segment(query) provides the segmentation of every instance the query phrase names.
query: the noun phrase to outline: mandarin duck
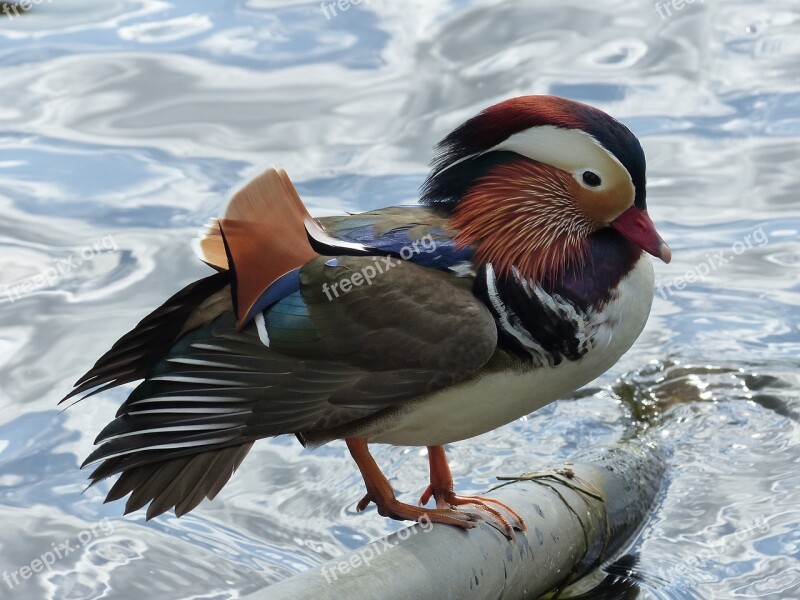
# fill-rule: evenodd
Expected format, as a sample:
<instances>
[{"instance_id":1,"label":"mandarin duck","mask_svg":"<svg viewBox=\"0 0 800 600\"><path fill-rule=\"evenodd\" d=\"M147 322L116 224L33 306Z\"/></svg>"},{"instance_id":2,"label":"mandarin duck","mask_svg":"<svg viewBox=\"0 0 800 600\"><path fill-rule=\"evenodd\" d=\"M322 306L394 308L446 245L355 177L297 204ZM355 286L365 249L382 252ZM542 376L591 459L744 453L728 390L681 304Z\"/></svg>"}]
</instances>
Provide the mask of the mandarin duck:
<instances>
[{"instance_id":1,"label":"mandarin duck","mask_svg":"<svg viewBox=\"0 0 800 600\"><path fill-rule=\"evenodd\" d=\"M213 220L196 244L197 254L217 272L185 287L146 317L101 357L64 400L142 379L96 439L98 446L83 465L99 463L90 476L92 484L119 473L106 502L128 496L125 514L148 505L147 519L173 508L179 517L219 493L257 439L291 433L308 448L344 439L367 487L359 509L374 501L380 514L395 519L422 519L470 529L482 517L509 535L525 525L513 509L490 498L456 495L443 446L501 427L562 397L602 375L629 349L644 327L653 300L653 269L647 253L669 263L670 253L646 211L645 155L636 136L616 119L589 105L553 96L524 96L501 102L471 118L443 139L417 204L343 216L312 219L284 170L271 168L234 195L221 219ZM368 450L369 443L427 447L431 481L417 505L400 502ZM437 508L423 507L433 497Z\"/></svg>"}]
</instances>

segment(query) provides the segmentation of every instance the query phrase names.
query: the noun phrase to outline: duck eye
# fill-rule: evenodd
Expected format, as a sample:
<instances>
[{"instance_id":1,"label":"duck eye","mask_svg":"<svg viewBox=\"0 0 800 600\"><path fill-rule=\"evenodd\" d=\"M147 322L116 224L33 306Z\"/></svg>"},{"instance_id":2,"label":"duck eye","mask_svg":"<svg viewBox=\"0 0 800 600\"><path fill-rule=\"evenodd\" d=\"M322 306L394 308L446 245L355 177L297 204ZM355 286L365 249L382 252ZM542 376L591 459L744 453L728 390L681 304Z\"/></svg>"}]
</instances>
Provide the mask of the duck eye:
<instances>
[{"instance_id":1,"label":"duck eye","mask_svg":"<svg viewBox=\"0 0 800 600\"><path fill-rule=\"evenodd\" d=\"M600 177L596 173L587 170L583 173L582 178L584 183L588 186L594 188L600 186L602 182Z\"/></svg>"}]
</instances>

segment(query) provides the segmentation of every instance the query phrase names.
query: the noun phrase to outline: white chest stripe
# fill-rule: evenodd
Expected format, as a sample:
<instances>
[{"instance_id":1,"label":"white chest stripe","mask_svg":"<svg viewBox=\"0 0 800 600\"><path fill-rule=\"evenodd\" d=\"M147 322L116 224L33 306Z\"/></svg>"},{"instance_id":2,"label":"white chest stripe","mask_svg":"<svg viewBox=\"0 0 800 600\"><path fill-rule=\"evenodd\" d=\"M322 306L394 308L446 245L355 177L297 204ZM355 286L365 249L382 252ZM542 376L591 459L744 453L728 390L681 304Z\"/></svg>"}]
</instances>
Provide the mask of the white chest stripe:
<instances>
[{"instance_id":1,"label":"white chest stripe","mask_svg":"<svg viewBox=\"0 0 800 600\"><path fill-rule=\"evenodd\" d=\"M261 341L266 347L270 347L270 341L266 327L263 312L259 310L256 314L254 318L256 324L259 337Z\"/></svg>"},{"instance_id":2,"label":"white chest stripe","mask_svg":"<svg viewBox=\"0 0 800 600\"><path fill-rule=\"evenodd\" d=\"M551 295L546 292L539 284L532 284L529 280L522 278L517 268L513 266L513 273L516 280L522 287L528 297L532 299L534 295L546 307L556 314L560 314L566 320L574 321L577 325L577 338L580 345L584 345L587 340L587 336L589 324L593 319L591 314L588 315L578 311L574 305L557 294Z\"/></svg>"},{"instance_id":3,"label":"white chest stripe","mask_svg":"<svg viewBox=\"0 0 800 600\"><path fill-rule=\"evenodd\" d=\"M504 331L515 338L522 346L539 356L543 356L546 354L543 347L536 342L522 325L520 320L514 311L506 306L502 300L497 290L496 283L496 276L490 262L486 266L486 277L487 289L490 301L498 316L499 322Z\"/></svg>"}]
</instances>

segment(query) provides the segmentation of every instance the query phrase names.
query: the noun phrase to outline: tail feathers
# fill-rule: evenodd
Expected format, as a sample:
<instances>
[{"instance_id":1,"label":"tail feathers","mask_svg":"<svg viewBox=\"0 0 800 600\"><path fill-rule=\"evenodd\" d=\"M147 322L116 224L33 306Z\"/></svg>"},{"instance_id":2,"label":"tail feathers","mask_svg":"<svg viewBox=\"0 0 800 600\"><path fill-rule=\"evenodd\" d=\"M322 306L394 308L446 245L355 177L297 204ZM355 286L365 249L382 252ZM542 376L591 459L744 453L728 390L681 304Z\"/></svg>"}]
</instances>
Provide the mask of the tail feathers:
<instances>
[{"instance_id":1,"label":"tail feathers","mask_svg":"<svg viewBox=\"0 0 800 600\"><path fill-rule=\"evenodd\" d=\"M149 503L146 518L150 520L174 507L176 516L180 517L197 507L204 498L212 500L229 480L251 448L253 441L244 444L226 447L149 463L126 469L108 493L105 502L111 502L131 494L125 505L125 514L141 509ZM104 462L91 476L93 484L109 476L118 470L120 462L113 458Z\"/></svg>"},{"instance_id":2,"label":"tail feathers","mask_svg":"<svg viewBox=\"0 0 800 600\"><path fill-rule=\"evenodd\" d=\"M224 287L229 281L229 273L223 272L205 278L191 284L172 296L160 307L147 316L131 331L116 342L110 350L103 355L87 373L76 382L76 387L58 403L61 403L77 395L88 392L84 398L125 383L144 378L151 368L158 362L180 334L184 332L184 326L197 307L210 296Z\"/></svg>"},{"instance_id":3,"label":"tail feathers","mask_svg":"<svg viewBox=\"0 0 800 600\"><path fill-rule=\"evenodd\" d=\"M187 432L180 432L178 427L152 432L144 431L140 433L114 438L98 447L90 454L81 466L83 468L102 460L125 457L125 469L152 461L153 452L180 452L186 454L192 454L210 447L234 444L242 439L242 424L225 423L211 425L205 429L198 429L198 426L190 426Z\"/></svg>"},{"instance_id":4,"label":"tail feathers","mask_svg":"<svg viewBox=\"0 0 800 600\"><path fill-rule=\"evenodd\" d=\"M219 432L246 425L246 418L252 415L252 409L248 406L235 407L225 413L213 412L209 414L195 415L152 414L134 415L125 414L112 420L97 436L94 443L99 444L109 443L115 440L133 440L132 448L136 451L142 451L147 449L147 442L141 440L158 432L170 433L176 441L196 433L217 431ZM171 409L164 409L165 413Z\"/></svg>"},{"instance_id":5,"label":"tail feathers","mask_svg":"<svg viewBox=\"0 0 800 600\"><path fill-rule=\"evenodd\" d=\"M267 233L281 235L301 234L304 238L303 222L310 216L284 168L271 167L247 184L232 197L225 211L223 220L268 225ZM204 231L199 232L199 240L194 249L200 259L218 270L230 269L229 258L221 232L219 219L211 219Z\"/></svg>"},{"instance_id":6,"label":"tail feathers","mask_svg":"<svg viewBox=\"0 0 800 600\"><path fill-rule=\"evenodd\" d=\"M256 302L271 285L317 256L309 241L305 222L314 222L285 171L272 167L254 179L232 197L223 218L213 220L201 234L195 250L201 260L217 269L230 272L235 313L240 331L251 317L250 311Z\"/></svg>"},{"instance_id":7,"label":"tail feathers","mask_svg":"<svg viewBox=\"0 0 800 600\"><path fill-rule=\"evenodd\" d=\"M206 225L204 230L200 231L197 238L194 243L193 248L195 255L208 265L220 271L226 271L229 267L228 260L223 241L218 219L212 217Z\"/></svg>"}]
</instances>

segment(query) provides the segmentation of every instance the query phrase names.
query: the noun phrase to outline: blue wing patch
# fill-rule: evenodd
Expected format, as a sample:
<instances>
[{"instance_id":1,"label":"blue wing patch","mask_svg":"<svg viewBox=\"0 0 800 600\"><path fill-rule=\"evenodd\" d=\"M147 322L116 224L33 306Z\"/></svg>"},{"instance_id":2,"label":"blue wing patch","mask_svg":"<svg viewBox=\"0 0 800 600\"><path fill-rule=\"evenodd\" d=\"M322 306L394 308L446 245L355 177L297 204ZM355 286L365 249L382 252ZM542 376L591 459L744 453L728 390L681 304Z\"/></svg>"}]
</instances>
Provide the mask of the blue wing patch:
<instances>
[{"instance_id":1,"label":"blue wing patch","mask_svg":"<svg viewBox=\"0 0 800 600\"><path fill-rule=\"evenodd\" d=\"M418 227L413 224L393 229L376 235L373 222L336 232L336 237L347 241L361 244L366 247L377 250L376 254L383 253L396 256L425 267L445 270L457 264L471 260L473 253L472 247L457 248L455 240L444 231L437 228L430 229L424 236L415 237L413 230Z\"/></svg>"}]
</instances>

